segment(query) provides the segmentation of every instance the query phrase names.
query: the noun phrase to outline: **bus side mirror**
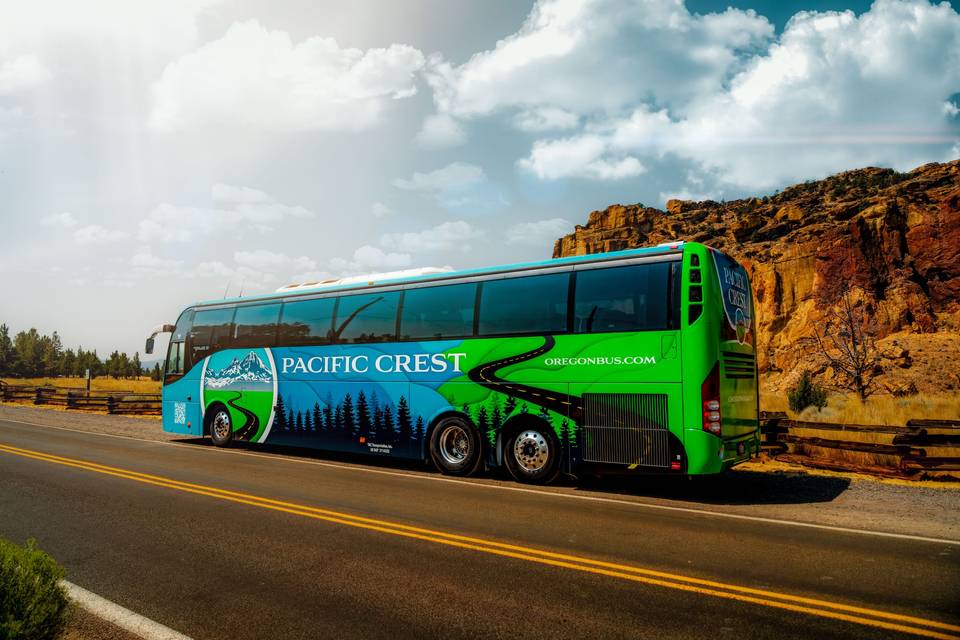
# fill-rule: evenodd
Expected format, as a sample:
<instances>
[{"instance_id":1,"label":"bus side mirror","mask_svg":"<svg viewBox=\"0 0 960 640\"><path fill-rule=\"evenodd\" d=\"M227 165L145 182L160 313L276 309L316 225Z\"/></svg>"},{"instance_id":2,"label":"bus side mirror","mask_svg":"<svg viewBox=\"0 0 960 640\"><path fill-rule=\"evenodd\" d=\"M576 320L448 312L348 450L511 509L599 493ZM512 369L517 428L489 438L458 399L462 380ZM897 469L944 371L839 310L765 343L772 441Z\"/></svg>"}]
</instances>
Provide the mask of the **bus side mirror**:
<instances>
[{"instance_id":1,"label":"bus side mirror","mask_svg":"<svg viewBox=\"0 0 960 640\"><path fill-rule=\"evenodd\" d=\"M153 337L150 337L146 339L145 349L145 353L149 355L153 353L155 341Z\"/></svg>"}]
</instances>

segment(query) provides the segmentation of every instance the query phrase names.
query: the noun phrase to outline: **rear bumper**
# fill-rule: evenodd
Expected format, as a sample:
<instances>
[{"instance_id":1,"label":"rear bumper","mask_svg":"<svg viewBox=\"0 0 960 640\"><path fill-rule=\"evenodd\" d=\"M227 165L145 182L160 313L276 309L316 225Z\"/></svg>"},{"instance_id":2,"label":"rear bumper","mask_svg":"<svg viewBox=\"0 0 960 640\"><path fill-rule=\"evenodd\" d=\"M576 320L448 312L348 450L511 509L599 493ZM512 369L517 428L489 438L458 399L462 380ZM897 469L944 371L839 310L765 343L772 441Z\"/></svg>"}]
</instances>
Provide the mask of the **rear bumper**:
<instances>
[{"instance_id":1,"label":"rear bumper","mask_svg":"<svg viewBox=\"0 0 960 640\"><path fill-rule=\"evenodd\" d=\"M684 443L687 454L687 473L693 475L703 475L720 473L757 455L760 442L759 431L721 439L700 429L685 429Z\"/></svg>"}]
</instances>

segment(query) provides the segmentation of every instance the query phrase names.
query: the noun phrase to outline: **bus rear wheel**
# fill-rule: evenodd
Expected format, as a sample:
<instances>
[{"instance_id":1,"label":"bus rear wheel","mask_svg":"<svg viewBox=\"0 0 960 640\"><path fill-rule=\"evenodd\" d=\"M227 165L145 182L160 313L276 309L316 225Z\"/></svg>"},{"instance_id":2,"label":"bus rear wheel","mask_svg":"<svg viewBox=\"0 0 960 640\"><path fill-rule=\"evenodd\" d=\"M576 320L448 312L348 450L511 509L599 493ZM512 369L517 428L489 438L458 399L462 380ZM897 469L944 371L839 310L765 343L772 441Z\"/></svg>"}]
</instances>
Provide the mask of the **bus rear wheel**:
<instances>
[{"instance_id":1,"label":"bus rear wheel","mask_svg":"<svg viewBox=\"0 0 960 640\"><path fill-rule=\"evenodd\" d=\"M468 476L476 472L482 460L482 445L480 437L475 428L466 420L457 416L451 416L441 420L431 432L430 445L430 455L433 462L442 473L457 476Z\"/></svg>"},{"instance_id":2,"label":"bus rear wheel","mask_svg":"<svg viewBox=\"0 0 960 640\"><path fill-rule=\"evenodd\" d=\"M547 484L555 480L559 474L561 457L560 444L552 429L539 425L526 425L513 433L504 446L504 459L511 476L519 482L533 484Z\"/></svg>"},{"instance_id":3,"label":"bus rear wheel","mask_svg":"<svg viewBox=\"0 0 960 640\"><path fill-rule=\"evenodd\" d=\"M225 447L230 445L233 439L233 434L232 421L228 410L224 405L216 404L209 408L207 421L209 434L214 445L221 447Z\"/></svg>"}]
</instances>

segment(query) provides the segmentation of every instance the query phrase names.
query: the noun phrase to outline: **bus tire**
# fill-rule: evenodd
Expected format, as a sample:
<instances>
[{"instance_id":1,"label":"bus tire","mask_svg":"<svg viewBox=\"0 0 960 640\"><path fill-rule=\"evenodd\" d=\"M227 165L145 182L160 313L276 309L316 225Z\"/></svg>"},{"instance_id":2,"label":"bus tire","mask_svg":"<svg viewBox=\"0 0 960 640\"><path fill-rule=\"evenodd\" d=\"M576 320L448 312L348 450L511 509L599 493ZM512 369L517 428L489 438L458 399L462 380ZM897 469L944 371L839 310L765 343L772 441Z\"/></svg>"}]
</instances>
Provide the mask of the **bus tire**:
<instances>
[{"instance_id":1,"label":"bus tire","mask_svg":"<svg viewBox=\"0 0 960 640\"><path fill-rule=\"evenodd\" d=\"M548 484L554 481L560 473L561 453L561 443L550 426L539 422L528 422L513 431L504 444L503 457L506 466L512 477L518 482L530 484Z\"/></svg>"},{"instance_id":2,"label":"bus tire","mask_svg":"<svg viewBox=\"0 0 960 640\"><path fill-rule=\"evenodd\" d=\"M232 443L234 434L231 416L227 407L219 403L215 403L210 406L206 412L207 418L207 429L211 437L213 444L220 447L227 447Z\"/></svg>"},{"instance_id":3,"label":"bus tire","mask_svg":"<svg viewBox=\"0 0 960 640\"><path fill-rule=\"evenodd\" d=\"M430 457L437 468L444 474L458 476L469 476L476 472L482 461L482 442L479 434L470 422L461 416L448 416L440 420L431 432L429 447Z\"/></svg>"}]
</instances>

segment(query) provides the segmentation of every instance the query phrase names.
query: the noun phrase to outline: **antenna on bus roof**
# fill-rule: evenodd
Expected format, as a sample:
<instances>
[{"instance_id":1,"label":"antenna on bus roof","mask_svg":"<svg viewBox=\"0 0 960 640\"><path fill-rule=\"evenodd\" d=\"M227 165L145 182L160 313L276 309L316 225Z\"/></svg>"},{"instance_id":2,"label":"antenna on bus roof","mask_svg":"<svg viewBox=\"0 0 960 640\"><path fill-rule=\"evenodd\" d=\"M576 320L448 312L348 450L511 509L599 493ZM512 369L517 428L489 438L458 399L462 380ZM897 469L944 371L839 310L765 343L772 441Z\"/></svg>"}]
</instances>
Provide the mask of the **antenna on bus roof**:
<instances>
[{"instance_id":1,"label":"antenna on bus roof","mask_svg":"<svg viewBox=\"0 0 960 640\"><path fill-rule=\"evenodd\" d=\"M241 282L240 292L238 297L242 297L245 283L245 277L244 277Z\"/></svg>"},{"instance_id":2,"label":"antenna on bus roof","mask_svg":"<svg viewBox=\"0 0 960 640\"><path fill-rule=\"evenodd\" d=\"M224 292L223 296L223 299L226 299L230 284L232 283L232 276L228 281L227 286L226 284Z\"/></svg>"}]
</instances>

